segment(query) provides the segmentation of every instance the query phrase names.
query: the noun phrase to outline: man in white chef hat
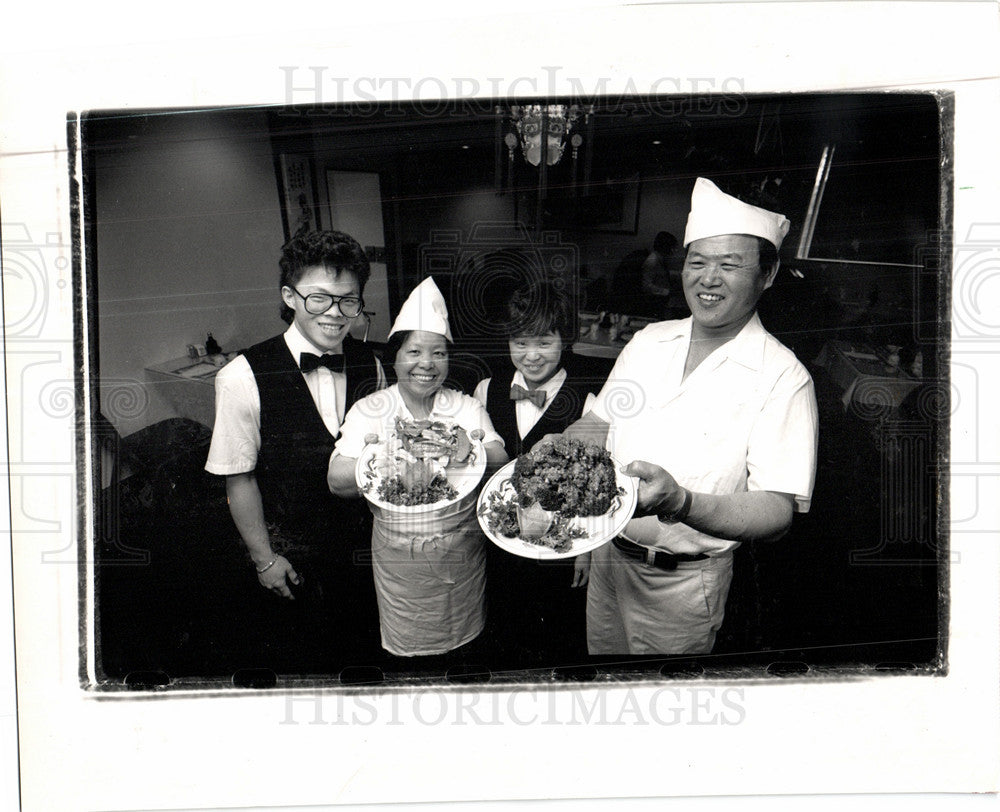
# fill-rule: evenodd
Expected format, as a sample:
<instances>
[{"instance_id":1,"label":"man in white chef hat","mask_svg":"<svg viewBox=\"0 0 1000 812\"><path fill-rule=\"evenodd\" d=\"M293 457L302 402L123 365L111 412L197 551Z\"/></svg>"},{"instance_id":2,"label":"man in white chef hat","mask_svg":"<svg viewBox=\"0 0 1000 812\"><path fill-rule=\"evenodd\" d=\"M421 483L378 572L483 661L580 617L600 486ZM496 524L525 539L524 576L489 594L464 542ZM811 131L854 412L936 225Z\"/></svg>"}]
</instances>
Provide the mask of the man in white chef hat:
<instances>
[{"instance_id":1,"label":"man in white chef hat","mask_svg":"<svg viewBox=\"0 0 1000 812\"><path fill-rule=\"evenodd\" d=\"M594 552L588 592L587 627L590 654L697 654L711 652L722 621L731 578L733 552L742 542L775 540L788 531L794 511L808 511L815 476L817 409L811 377L795 356L764 329L755 310L760 296L772 284L778 269L778 250L790 224L783 215L744 203L703 178L696 179L684 239L683 291L692 317L656 323L637 333L622 352L591 411L569 429L566 434L600 440L638 481L639 509L616 539Z\"/></svg>"}]
</instances>

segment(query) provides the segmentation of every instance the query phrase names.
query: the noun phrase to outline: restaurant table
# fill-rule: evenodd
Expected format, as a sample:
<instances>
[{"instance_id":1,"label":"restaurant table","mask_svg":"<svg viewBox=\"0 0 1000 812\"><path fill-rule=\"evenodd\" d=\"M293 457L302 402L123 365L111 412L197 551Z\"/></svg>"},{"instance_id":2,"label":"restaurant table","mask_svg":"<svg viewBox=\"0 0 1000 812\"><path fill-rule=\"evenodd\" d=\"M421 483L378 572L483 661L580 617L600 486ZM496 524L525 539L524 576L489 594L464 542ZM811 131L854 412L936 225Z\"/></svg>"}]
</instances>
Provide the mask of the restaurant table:
<instances>
[{"instance_id":1,"label":"restaurant table","mask_svg":"<svg viewBox=\"0 0 1000 812\"><path fill-rule=\"evenodd\" d=\"M214 409L215 403L214 382L215 376L221 368L221 364L216 364L204 357L200 358L181 357L146 367L146 372L150 381L177 412L179 416L188 418L211 428L214 422ZM235 353L230 353L225 358L235 357Z\"/></svg>"},{"instance_id":2,"label":"restaurant table","mask_svg":"<svg viewBox=\"0 0 1000 812\"><path fill-rule=\"evenodd\" d=\"M853 405L856 410L868 412L886 410L895 411L910 392L920 385L921 379L914 376L896 364L889 363L889 350L837 340L832 340L825 343L815 361L816 365L824 368L842 392L841 401L846 412Z\"/></svg>"},{"instance_id":3,"label":"restaurant table","mask_svg":"<svg viewBox=\"0 0 1000 812\"><path fill-rule=\"evenodd\" d=\"M636 332L654 321L648 318L632 316L624 316L627 320L623 327L620 323L617 328L596 326L600 314L580 313L580 330L578 338L572 346L573 352L580 355L607 358L617 358L623 348Z\"/></svg>"}]
</instances>

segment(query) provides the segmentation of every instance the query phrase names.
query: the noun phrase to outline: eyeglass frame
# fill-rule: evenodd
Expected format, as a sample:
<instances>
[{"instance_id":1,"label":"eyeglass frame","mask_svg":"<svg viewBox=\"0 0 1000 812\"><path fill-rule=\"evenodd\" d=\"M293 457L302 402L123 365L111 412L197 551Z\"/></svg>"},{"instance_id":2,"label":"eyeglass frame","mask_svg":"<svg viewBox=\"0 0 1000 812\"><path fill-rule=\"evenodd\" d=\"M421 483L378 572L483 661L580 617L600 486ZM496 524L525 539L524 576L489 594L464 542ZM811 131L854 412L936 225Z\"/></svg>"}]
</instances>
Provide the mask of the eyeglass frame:
<instances>
[{"instance_id":1,"label":"eyeglass frame","mask_svg":"<svg viewBox=\"0 0 1000 812\"><path fill-rule=\"evenodd\" d=\"M360 316L364 313L364 300L362 296L337 296L329 293L315 292L304 295L296 289L294 285L288 284L286 286L290 289L303 300L306 312L312 315L322 315L328 312L335 305L342 316L346 318L356 318ZM329 304L321 310L315 312L309 308L308 302L310 297L327 297L331 300ZM358 302L358 312L352 315L345 313L340 305L344 299L356 299Z\"/></svg>"}]
</instances>

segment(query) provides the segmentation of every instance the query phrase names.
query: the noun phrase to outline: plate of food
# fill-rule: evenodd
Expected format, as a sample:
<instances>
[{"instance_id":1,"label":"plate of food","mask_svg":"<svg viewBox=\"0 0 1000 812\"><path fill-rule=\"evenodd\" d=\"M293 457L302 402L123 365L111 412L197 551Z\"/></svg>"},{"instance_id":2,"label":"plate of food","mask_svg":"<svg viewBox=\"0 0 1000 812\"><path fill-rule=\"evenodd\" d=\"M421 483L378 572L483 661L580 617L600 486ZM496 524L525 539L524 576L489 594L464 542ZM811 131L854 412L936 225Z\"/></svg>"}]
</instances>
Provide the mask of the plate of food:
<instances>
[{"instance_id":1,"label":"plate of food","mask_svg":"<svg viewBox=\"0 0 1000 812\"><path fill-rule=\"evenodd\" d=\"M468 433L454 422L442 419L408 420L397 417L393 428L386 437L367 436L365 447L356 464L355 476L359 489L368 501L382 509L411 514L430 512L455 503L472 493L485 473L486 457L482 442L482 433L477 430Z\"/></svg>"},{"instance_id":2,"label":"plate of food","mask_svg":"<svg viewBox=\"0 0 1000 812\"><path fill-rule=\"evenodd\" d=\"M618 535L632 517L637 504L636 480L621 473L621 466L603 447L578 440L562 439L548 442L508 463L493 475L479 495L477 513L482 529L494 544L515 555L540 560L574 557L597 548Z\"/></svg>"}]
</instances>

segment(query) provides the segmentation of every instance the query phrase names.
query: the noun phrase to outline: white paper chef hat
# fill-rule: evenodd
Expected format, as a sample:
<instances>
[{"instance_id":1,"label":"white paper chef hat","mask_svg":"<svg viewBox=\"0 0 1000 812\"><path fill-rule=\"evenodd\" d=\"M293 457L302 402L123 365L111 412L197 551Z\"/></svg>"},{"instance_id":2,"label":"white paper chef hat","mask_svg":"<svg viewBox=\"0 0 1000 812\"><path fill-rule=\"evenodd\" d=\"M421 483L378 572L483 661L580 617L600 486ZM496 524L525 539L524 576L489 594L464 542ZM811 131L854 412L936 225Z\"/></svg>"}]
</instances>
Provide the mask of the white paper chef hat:
<instances>
[{"instance_id":1,"label":"white paper chef hat","mask_svg":"<svg viewBox=\"0 0 1000 812\"><path fill-rule=\"evenodd\" d=\"M764 238L780 249L781 244L789 229L790 223L785 216L765 209L750 205L722 192L715 184L704 178L697 178L691 197L691 210L688 217L684 240L685 249L692 241L704 238L729 234L747 234Z\"/></svg>"},{"instance_id":2,"label":"white paper chef hat","mask_svg":"<svg viewBox=\"0 0 1000 812\"><path fill-rule=\"evenodd\" d=\"M447 308L443 297L432 277L428 276L412 291L402 307L389 333L389 337L398 332L413 330L424 331L444 335L448 341L453 341L449 324Z\"/></svg>"}]
</instances>

